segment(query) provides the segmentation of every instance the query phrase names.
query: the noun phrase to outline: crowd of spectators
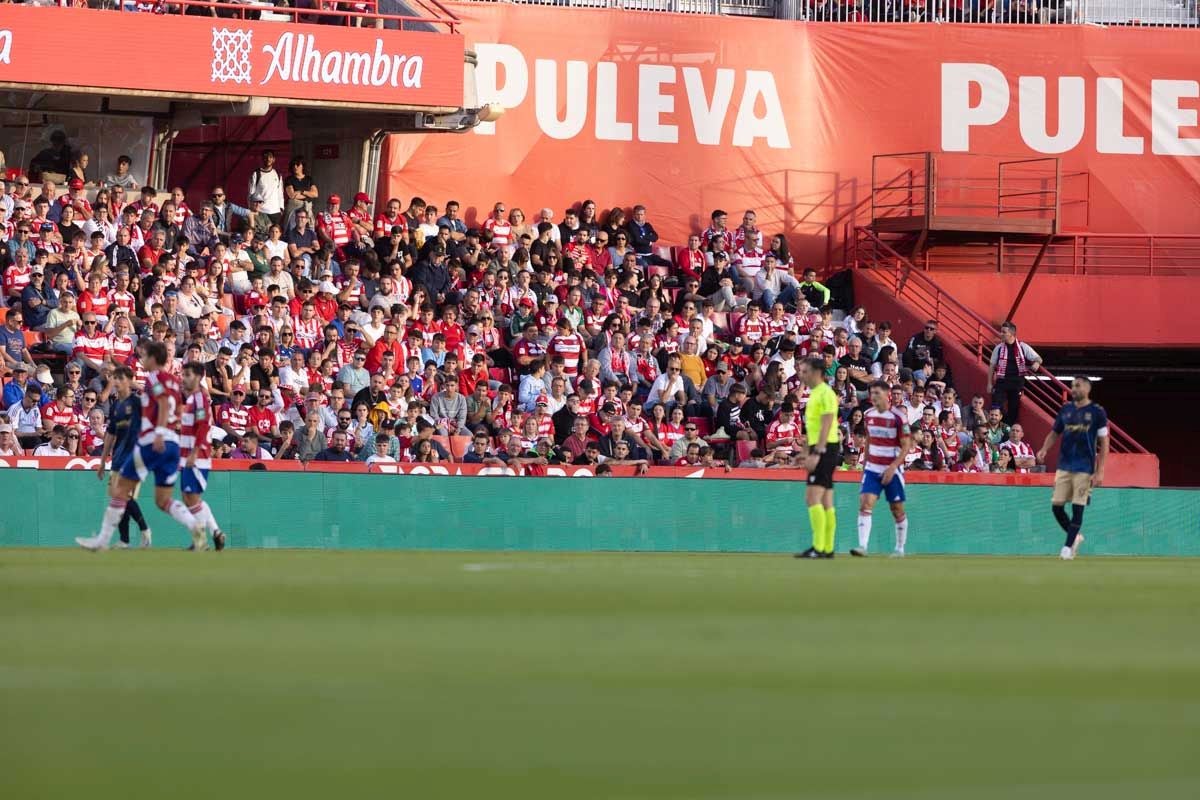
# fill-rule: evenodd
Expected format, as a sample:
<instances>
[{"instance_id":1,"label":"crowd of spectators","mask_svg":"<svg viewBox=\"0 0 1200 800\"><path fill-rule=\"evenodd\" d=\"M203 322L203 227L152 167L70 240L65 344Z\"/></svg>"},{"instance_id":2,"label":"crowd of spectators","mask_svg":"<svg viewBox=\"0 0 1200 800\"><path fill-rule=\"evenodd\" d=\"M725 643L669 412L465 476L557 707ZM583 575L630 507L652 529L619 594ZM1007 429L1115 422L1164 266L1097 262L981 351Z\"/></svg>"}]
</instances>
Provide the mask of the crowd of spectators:
<instances>
[{"instance_id":1,"label":"crowd of spectators","mask_svg":"<svg viewBox=\"0 0 1200 800\"><path fill-rule=\"evenodd\" d=\"M1034 466L1019 425L1010 426L978 396L961 405L933 322L906 344L892 340L890 324L857 307L844 313L812 267L797 268L784 237L761 230L751 210L733 227L725 210L712 211L708 228L673 248L659 241L648 208L600 209L588 199L558 215L546 207L529 214L497 202L479 227L467 227L455 199L436 206L419 197L387 200L379 210L363 191L347 199L321 191L298 156L282 172L268 150L246 187L247 206L235 205L218 185L193 209L180 186L165 194L133 181L126 158L103 180L76 174L63 193L54 182L13 178L0 201L0 246L6 314L0 331L5 377L0 454L95 455L101 447L115 366L138 367L136 344L142 337L167 343L178 369L187 361L203 362L215 408L216 458L498 463L534 467L554 463L768 467L798 466L807 391L795 372L798 359L819 354L842 401L847 469L861 468L865 446L861 414L870 380L884 380L915 429L910 468L969 472L1027 470Z\"/></svg>"}]
</instances>

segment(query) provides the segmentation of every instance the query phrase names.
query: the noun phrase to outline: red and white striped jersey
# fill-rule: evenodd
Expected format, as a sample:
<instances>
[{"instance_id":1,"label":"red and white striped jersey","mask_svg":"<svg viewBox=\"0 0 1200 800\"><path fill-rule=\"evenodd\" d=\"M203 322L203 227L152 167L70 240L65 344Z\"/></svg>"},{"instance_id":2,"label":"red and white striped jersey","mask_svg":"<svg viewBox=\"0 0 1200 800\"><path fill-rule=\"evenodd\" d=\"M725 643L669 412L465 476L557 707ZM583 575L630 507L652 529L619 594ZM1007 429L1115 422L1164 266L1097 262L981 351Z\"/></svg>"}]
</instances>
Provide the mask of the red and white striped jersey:
<instances>
[{"instance_id":1,"label":"red and white striped jersey","mask_svg":"<svg viewBox=\"0 0 1200 800\"><path fill-rule=\"evenodd\" d=\"M194 391L185 398L181 419L180 450L181 459L187 459L194 450L196 457L195 466L204 469L211 469L211 443L209 439L209 432L212 426L212 410L210 398L202 391Z\"/></svg>"},{"instance_id":2,"label":"red and white striped jersey","mask_svg":"<svg viewBox=\"0 0 1200 800\"><path fill-rule=\"evenodd\" d=\"M748 246L755 249L762 250L763 246L763 236L761 231L755 230L752 235L748 235L744 227L739 226L733 233L732 250L744 249Z\"/></svg>"},{"instance_id":3,"label":"red and white striped jersey","mask_svg":"<svg viewBox=\"0 0 1200 800\"><path fill-rule=\"evenodd\" d=\"M306 350L312 350L322 338L322 322L320 318L315 315L307 321L298 316L292 319L292 327L296 346Z\"/></svg>"},{"instance_id":4,"label":"red and white striped jersey","mask_svg":"<svg viewBox=\"0 0 1200 800\"><path fill-rule=\"evenodd\" d=\"M134 296L130 293L126 291L122 292L114 289L108 292L109 308L120 308L132 315L136 301Z\"/></svg>"},{"instance_id":5,"label":"red and white striped jersey","mask_svg":"<svg viewBox=\"0 0 1200 800\"><path fill-rule=\"evenodd\" d=\"M160 370L156 372L147 373L145 380L141 428L138 440L139 445L151 445L156 437L156 428L160 427L164 429L163 441L168 442L179 442L178 429L181 404L181 390L178 378L167 370ZM165 412L166 416L160 419L159 400L167 400Z\"/></svg>"},{"instance_id":6,"label":"red and white striped jersey","mask_svg":"<svg viewBox=\"0 0 1200 800\"><path fill-rule=\"evenodd\" d=\"M19 269L15 264L8 267L5 271L3 277L3 286L5 295L9 295L14 291L19 292L23 291L31 282L32 268L28 266L24 269Z\"/></svg>"},{"instance_id":7,"label":"red and white striped jersey","mask_svg":"<svg viewBox=\"0 0 1200 800\"><path fill-rule=\"evenodd\" d=\"M494 217L490 217L483 223L483 228L491 233L492 237L491 243L494 248L511 245L512 233L512 225L506 220L499 220Z\"/></svg>"},{"instance_id":8,"label":"red and white striped jersey","mask_svg":"<svg viewBox=\"0 0 1200 800\"><path fill-rule=\"evenodd\" d=\"M81 355L91 360L99 362L104 360L109 352L109 337L99 332L92 336L88 336L84 331L80 331L74 338L73 356L77 357Z\"/></svg>"},{"instance_id":9,"label":"red and white striped jersey","mask_svg":"<svg viewBox=\"0 0 1200 800\"><path fill-rule=\"evenodd\" d=\"M581 336L575 334L561 335L552 336L548 344L546 351L549 356L562 356L564 360L564 374L571 377L577 375L581 361L586 354L586 346Z\"/></svg>"},{"instance_id":10,"label":"red and white striped jersey","mask_svg":"<svg viewBox=\"0 0 1200 800\"><path fill-rule=\"evenodd\" d=\"M764 340L767 336L769 331L769 327L766 320L760 316L758 319L751 319L748 315L739 321L738 330L737 332L746 344L752 344Z\"/></svg>"},{"instance_id":11,"label":"red and white striped jersey","mask_svg":"<svg viewBox=\"0 0 1200 800\"><path fill-rule=\"evenodd\" d=\"M767 429L766 440L768 444L782 440L801 436L801 427L794 415L791 422L785 423L780 419L773 421ZM776 451L790 454L793 450L793 446L789 444L775 448Z\"/></svg>"},{"instance_id":12,"label":"red and white striped jersey","mask_svg":"<svg viewBox=\"0 0 1200 800\"><path fill-rule=\"evenodd\" d=\"M335 246L339 248L350 242L350 232L352 224L348 216L343 212L334 213L330 212L318 214L318 230L328 236Z\"/></svg>"},{"instance_id":13,"label":"red and white striped jersey","mask_svg":"<svg viewBox=\"0 0 1200 800\"><path fill-rule=\"evenodd\" d=\"M768 337L780 336L793 328L794 321L790 315L786 314L779 318L770 317L766 320L768 328Z\"/></svg>"},{"instance_id":14,"label":"red and white striped jersey","mask_svg":"<svg viewBox=\"0 0 1200 800\"><path fill-rule=\"evenodd\" d=\"M529 417L537 422L537 434L539 438L545 436L554 436L554 425L552 415L548 414L540 414L535 413Z\"/></svg>"},{"instance_id":15,"label":"red and white striped jersey","mask_svg":"<svg viewBox=\"0 0 1200 800\"><path fill-rule=\"evenodd\" d=\"M1014 442L1010 440L1005 442L1001 445L1001 449L1005 449L1009 450L1014 459L1024 457L1033 457L1035 454L1030 444L1026 441ZM1028 472L1027 468L1016 468L1018 472Z\"/></svg>"},{"instance_id":16,"label":"red and white striped jersey","mask_svg":"<svg viewBox=\"0 0 1200 800\"><path fill-rule=\"evenodd\" d=\"M719 231L711 225L702 233L702 240L706 247L711 247L712 241L717 238L723 239L725 244L726 252L732 251L734 244L734 236L733 232L726 228Z\"/></svg>"},{"instance_id":17,"label":"red and white striped jersey","mask_svg":"<svg viewBox=\"0 0 1200 800\"><path fill-rule=\"evenodd\" d=\"M121 365L129 365L133 362L135 345L133 338L129 336L120 337L113 333L108 339L108 349L114 363Z\"/></svg>"},{"instance_id":18,"label":"red and white striped jersey","mask_svg":"<svg viewBox=\"0 0 1200 800\"><path fill-rule=\"evenodd\" d=\"M864 468L868 471L882 473L900 455L902 438L910 434L909 422L903 413L893 408L881 412L872 406L864 415L864 423L868 436L867 458Z\"/></svg>"},{"instance_id":19,"label":"red and white striped jersey","mask_svg":"<svg viewBox=\"0 0 1200 800\"><path fill-rule=\"evenodd\" d=\"M236 405L232 403L226 403L221 406L217 423L223 427L227 426L240 436L245 433L249 425L249 408L244 405Z\"/></svg>"}]
</instances>

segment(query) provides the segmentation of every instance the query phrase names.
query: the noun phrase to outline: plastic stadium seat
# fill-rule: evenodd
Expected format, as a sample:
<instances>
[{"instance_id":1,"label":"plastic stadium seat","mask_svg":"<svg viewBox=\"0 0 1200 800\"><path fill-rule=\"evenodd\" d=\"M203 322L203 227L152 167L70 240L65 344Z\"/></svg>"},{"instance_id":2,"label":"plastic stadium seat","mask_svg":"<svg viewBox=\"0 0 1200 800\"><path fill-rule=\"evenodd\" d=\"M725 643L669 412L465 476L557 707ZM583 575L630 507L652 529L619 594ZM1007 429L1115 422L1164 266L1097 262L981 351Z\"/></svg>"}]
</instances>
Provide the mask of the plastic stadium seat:
<instances>
[{"instance_id":1,"label":"plastic stadium seat","mask_svg":"<svg viewBox=\"0 0 1200 800\"><path fill-rule=\"evenodd\" d=\"M743 312L729 312L729 324L728 329L732 337L737 335L737 334L741 319L745 316Z\"/></svg>"},{"instance_id":2,"label":"plastic stadium seat","mask_svg":"<svg viewBox=\"0 0 1200 800\"><path fill-rule=\"evenodd\" d=\"M674 264L673 251L673 247L662 245L656 245L653 250L654 254L663 259L669 260Z\"/></svg>"},{"instance_id":3,"label":"plastic stadium seat","mask_svg":"<svg viewBox=\"0 0 1200 800\"><path fill-rule=\"evenodd\" d=\"M751 452L756 446L755 441L745 440L738 440L736 443L736 454L738 463L748 460L751 456Z\"/></svg>"},{"instance_id":4,"label":"plastic stadium seat","mask_svg":"<svg viewBox=\"0 0 1200 800\"><path fill-rule=\"evenodd\" d=\"M449 436L449 450L454 461L461 462L463 457L470 447L473 437L462 435Z\"/></svg>"},{"instance_id":5,"label":"plastic stadium seat","mask_svg":"<svg viewBox=\"0 0 1200 800\"><path fill-rule=\"evenodd\" d=\"M650 265L646 268L647 276L654 275L659 275L664 278L669 277L671 273L671 271L669 267L657 265Z\"/></svg>"},{"instance_id":6,"label":"plastic stadium seat","mask_svg":"<svg viewBox=\"0 0 1200 800\"><path fill-rule=\"evenodd\" d=\"M715 328L717 329L718 334L722 332L728 332L730 329L729 323L730 323L728 312L718 312L714 311L711 317Z\"/></svg>"},{"instance_id":7,"label":"plastic stadium seat","mask_svg":"<svg viewBox=\"0 0 1200 800\"><path fill-rule=\"evenodd\" d=\"M27 330L22 333L25 341L26 347L30 347L42 343L43 337L41 333L37 331L31 331ZM0 318L0 324L4 321Z\"/></svg>"},{"instance_id":8,"label":"plastic stadium seat","mask_svg":"<svg viewBox=\"0 0 1200 800\"><path fill-rule=\"evenodd\" d=\"M705 417L688 417L686 421L696 425L698 432L701 437L706 437L713 433L711 422L709 418Z\"/></svg>"},{"instance_id":9,"label":"plastic stadium seat","mask_svg":"<svg viewBox=\"0 0 1200 800\"><path fill-rule=\"evenodd\" d=\"M4 324L7 318L8 308L5 306L0 306L0 325Z\"/></svg>"},{"instance_id":10,"label":"plastic stadium seat","mask_svg":"<svg viewBox=\"0 0 1200 800\"><path fill-rule=\"evenodd\" d=\"M498 367L493 367L488 370L489 379L503 383L510 383L510 371L508 368Z\"/></svg>"}]
</instances>

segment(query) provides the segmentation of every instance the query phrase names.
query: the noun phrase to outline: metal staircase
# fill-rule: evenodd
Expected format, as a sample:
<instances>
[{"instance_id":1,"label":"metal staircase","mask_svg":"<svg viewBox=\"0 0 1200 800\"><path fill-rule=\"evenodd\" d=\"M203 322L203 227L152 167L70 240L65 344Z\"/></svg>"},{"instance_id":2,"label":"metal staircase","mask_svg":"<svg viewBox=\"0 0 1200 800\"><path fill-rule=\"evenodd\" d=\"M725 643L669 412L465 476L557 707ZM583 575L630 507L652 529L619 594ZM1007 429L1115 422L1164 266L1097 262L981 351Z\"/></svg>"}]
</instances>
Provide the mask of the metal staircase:
<instances>
[{"instance_id":1,"label":"metal staircase","mask_svg":"<svg viewBox=\"0 0 1200 800\"><path fill-rule=\"evenodd\" d=\"M849 242L847 266L853 266L855 276L875 283L913 311L915 316L937 320L941 334L958 342L972 353L984 370L988 368L992 350L1000 338L1000 331L987 320L943 290L929 274L916 268L910 260L868 228L857 226ZM1043 369L1027 380L1025 398L1053 419L1069 396L1069 388L1047 371ZM1146 454L1147 450L1110 419L1110 441L1112 452Z\"/></svg>"}]
</instances>

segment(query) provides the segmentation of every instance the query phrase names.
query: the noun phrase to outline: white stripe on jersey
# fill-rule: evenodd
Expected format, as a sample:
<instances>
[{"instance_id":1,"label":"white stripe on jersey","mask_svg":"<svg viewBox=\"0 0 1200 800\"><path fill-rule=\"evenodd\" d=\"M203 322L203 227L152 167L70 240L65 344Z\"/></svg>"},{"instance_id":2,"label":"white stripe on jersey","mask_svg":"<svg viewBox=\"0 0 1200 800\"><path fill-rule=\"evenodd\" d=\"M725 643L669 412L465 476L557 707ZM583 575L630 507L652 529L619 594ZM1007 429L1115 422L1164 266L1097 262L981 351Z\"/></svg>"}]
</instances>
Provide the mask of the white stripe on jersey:
<instances>
[{"instance_id":1,"label":"white stripe on jersey","mask_svg":"<svg viewBox=\"0 0 1200 800\"><path fill-rule=\"evenodd\" d=\"M882 473L900 454L902 436L907 432L908 426L906 418L896 408L881 412L872 407L865 413L863 422L868 434L868 448L865 469L873 472Z\"/></svg>"}]
</instances>

